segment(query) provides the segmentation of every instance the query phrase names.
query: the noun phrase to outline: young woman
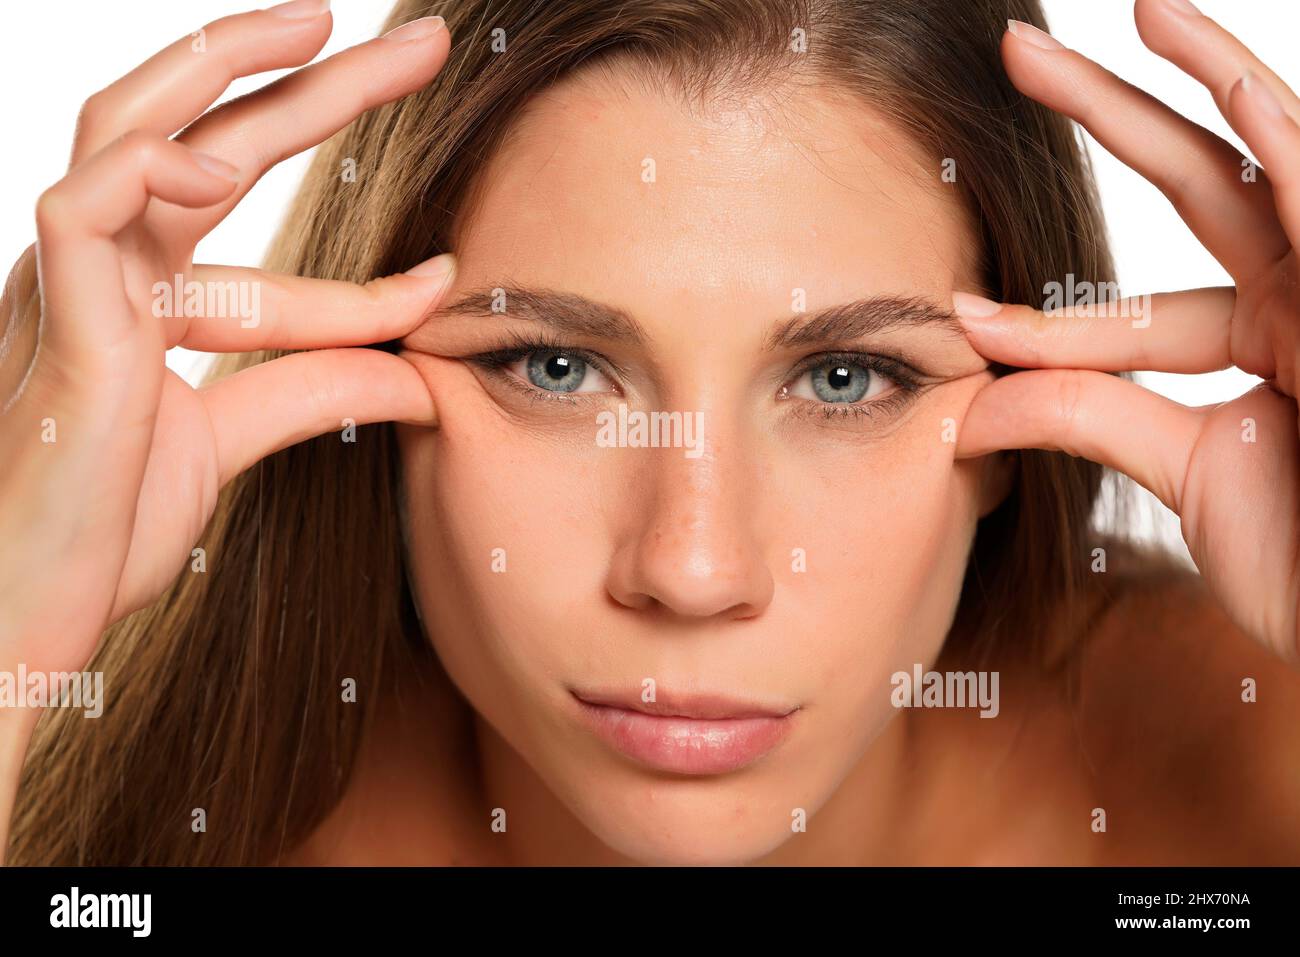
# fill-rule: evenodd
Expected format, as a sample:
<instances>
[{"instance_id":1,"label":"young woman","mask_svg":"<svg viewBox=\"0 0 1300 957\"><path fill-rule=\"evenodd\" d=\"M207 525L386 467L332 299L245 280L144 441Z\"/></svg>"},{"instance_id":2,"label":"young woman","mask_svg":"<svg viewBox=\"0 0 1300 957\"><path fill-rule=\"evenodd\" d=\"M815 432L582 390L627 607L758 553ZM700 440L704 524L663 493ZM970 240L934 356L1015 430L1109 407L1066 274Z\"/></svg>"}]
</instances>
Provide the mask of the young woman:
<instances>
[{"instance_id":1,"label":"young woman","mask_svg":"<svg viewBox=\"0 0 1300 957\"><path fill-rule=\"evenodd\" d=\"M1034 0L717 0L400 1L385 34L205 113L233 77L307 63L332 29L326 0L300 0L220 20L170 46L86 102L68 172L38 202L36 239L6 287L0 479L0 670L103 673L103 716L65 708L0 707L0 811L10 863L912 864L1300 863L1297 641L1300 99L1239 42L1183 0L1138 0L1135 22L1146 45L1202 82L1263 167L1052 38ZM1109 288L1114 276L1090 176L1070 118L1162 190L1237 284L1050 311L1049 288ZM266 272L192 263L192 251L271 164L323 143ZM1091 521L1104 466L1130 475L1177 512L1200 575L1097 531ZM1125 370L1208 371L1234 364L1266 381L1234 402L1186 409L1137 387ZM198 390L164 368L164 351L174 346L232 354ZM214 290L250 295L260 313L204 309Z\"/></svg>"}]
</instances>

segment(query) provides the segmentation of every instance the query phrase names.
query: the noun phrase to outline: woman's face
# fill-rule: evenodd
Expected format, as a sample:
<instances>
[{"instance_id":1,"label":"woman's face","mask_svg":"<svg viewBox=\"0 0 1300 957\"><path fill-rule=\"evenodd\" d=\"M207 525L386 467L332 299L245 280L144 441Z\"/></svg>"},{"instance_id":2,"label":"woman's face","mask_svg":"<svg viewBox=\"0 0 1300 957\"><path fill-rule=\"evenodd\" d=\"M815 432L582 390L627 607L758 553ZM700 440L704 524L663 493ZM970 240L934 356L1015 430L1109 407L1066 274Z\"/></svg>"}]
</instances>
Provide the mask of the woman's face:
<instances>
[{"instance_id":1,"label":"woman's face","mask_svg":"<svg viewBox=\"0 0 1300 957\"><path fill-rule=\"evenodd\" d=\"M450 676L486 722L579 821L613 850L645 862L725 863L757 860L791 837L800 812L815 815L893 717L891 675L934 660L952 620L977 519L1000 497L991 460L953 460L955 433L971 397L992 376L949 318L953 288L977 289L976 242L939 160L924 158L860 102L808 91L700 112L671 96L592 72L572 77L537 97L485 171L478 197L459 225L459 270L445 310L406 341L437 402L439 428L400 428L413 583L427 632ZM678 413L651 443L652 413ZM658 717L584 704L578 699L658 712Z\"/></svg>"}]
</instances>

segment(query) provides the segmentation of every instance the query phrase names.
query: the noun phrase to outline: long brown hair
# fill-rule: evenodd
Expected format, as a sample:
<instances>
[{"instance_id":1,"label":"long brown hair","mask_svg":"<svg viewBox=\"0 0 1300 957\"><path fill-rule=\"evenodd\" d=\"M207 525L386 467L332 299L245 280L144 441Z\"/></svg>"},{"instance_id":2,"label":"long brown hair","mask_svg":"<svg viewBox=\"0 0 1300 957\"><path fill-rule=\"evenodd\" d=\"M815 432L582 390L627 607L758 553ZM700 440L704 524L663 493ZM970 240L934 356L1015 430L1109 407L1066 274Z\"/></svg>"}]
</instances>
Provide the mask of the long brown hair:
<instances>
[{"instance_id":1,"label":"long brown hair","mask_svg":"<svg viewBox=\"0 0 1300 957\"><path fill-rule=\"evenodd\" d=\"M12 826L10 862L105 865L267 863L302 842L340 799L394 657L430 656L405 585L395 433L388 424L362 428L354 445L329 434L275 454L228 485L201 542L209 559L206 573L185 570L158 601L108 630L89 668L104 672L109 704L97 722L55 708L44 714L29 751ZM446 17L454 44L447 66L427 89L366 114L320 149L266 266L287 273L358 281L393 272L454 247L457 218L471 206L475 177L530 95L578 66L615 57L670 78L687 95L705 97L729 85L756 85L791 72L859 94L915 139L939 170L943 159L955 162L957 190L979 232L986 292L1001 300L1041 304L1044 284L1067 276L1104 284L1115 279L1087 160L1068 121L1020 95L1004 76L998 46L1009 17L1047 27L1036 0L603 0L400 0L387 27L435 12ZM1101 468L1065 454L1018 452L1018 477L1009 499L980 522L949 651L1027 655L1048 668L1080 631ZM215 376L273 357L260 353L222 359ZM342 682L355 679L358 702L343 701ZM346 159L355 162L356 181L338 175ZM504 53L492 45L496 28L504 30ZM205 812L207 830L195 830L196 808Z\"/></svg>"}]
</instances>

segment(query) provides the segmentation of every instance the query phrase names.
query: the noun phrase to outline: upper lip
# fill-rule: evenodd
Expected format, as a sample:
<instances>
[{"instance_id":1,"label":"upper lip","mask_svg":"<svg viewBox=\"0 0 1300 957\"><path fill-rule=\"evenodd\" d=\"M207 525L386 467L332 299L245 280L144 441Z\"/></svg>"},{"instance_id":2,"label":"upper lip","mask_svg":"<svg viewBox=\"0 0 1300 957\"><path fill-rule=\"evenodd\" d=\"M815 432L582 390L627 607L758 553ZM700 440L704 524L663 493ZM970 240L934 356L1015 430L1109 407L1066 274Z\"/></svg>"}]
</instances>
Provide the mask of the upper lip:
<instances>
[{"instance_id":1,"label":"upper lip","mask_svg":"<svg viewBox=\"0 0 1300 957\"><path fill-rule=\"evenodd\" d=\"M792 713L797 707L773 707L716 693L677 693L657 688L654 701L643 701L640 689L633 691L572 691L574 696L587 704L631 710L651 715L697 719L780 718Z\"/></svg>"}]
</instances>

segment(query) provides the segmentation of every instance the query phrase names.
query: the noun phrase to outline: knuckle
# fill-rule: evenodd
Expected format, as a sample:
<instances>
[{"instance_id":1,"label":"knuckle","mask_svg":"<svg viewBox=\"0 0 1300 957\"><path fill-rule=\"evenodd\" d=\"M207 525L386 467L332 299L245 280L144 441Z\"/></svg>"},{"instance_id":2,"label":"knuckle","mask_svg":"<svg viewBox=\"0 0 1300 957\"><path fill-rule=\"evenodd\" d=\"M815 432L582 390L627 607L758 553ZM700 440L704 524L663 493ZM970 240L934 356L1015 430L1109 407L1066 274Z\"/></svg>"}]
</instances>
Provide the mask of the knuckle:
<instances>
[{"instance_id":1,"label":"knuckle","mask_svg":"<svg viewBox=\"0 0 1300 957\"><path fill-rule=\"evenodd\" d=\"M1132 336L1132 346L1129 364L1134 368L1140 370L1148 370L1153 368L1154 364L1151 356L1148 338L1139 334ZM1141 329L1135 330L1131 329L1129 333L1141 333Z\"/></svg>"},{"instance_id":2,"label":"knuckle","mask_svg":"<svg viewBox=\"0 0 1300 957\"><path fill-rule=\"evenodd\" d=\"M61 182L46 189L38 198L35 207L35 215L38 232L43 233L60 230L71 220L72 208Z\"/></svg>"},{"instance_id":3,"label":"knuckle","mask_svg":"<svg viewBox=\"0 0 1300 957\"><path fill-rule=\"evenodd\" d=\"M79 110L76 127L79 136L92 133L102 125L105 116L109 108L107 90L99 90L88 97L82 104Z\"/></svg>"},{"instance_id":4,"label":"knuckle","mask_svg":"<svg viewBox=\"0 0 1300 957\"><path fill-rule=\"evenodd\" d=\"M410 289L399 278L392 276L383 276L367 280L358 287L361 293L361 303L362 308L380 309L393 305L395 300L399 300ZM396 283L393 279L399 279Z\"/></svg>"},{"instance_id":5,"label":"knuckle","mask_svg":"<svg viewBox=\"0 0 1300 957\"><path fill-rule=\"evenodd\" d=\"M151 164L161 151L163 144L160 138L138 129L134 129L125 133L119 138L118 147L137 167L143 168Z\"/></svg>"},{"instance_id":6,"label":"knuckle","mask_svg":"<svg viewBox=\"0 0 1300 957\"><path fill-rule=\"evenodd\" d=\"M332 420L331 411L334 406L335 392L335 383L311 361L304 361L299 372L302 385L302 393L308 400L313 426L323 427Z\"/></svg>"},{"instance_id":7,"label":"knuckle","mask_svg":"<svg viewBox=\"0 0 1300 957\"><path fill-rule=\"evenodd\" d=\"M1076 370L1065 370L1058 375L1056 400L1057 418L1061 444L1065 450L1073 454L1074 446L1073 439L1081 412L1081 404L1085 386L1083 373Z\"/></svg>"}]
</instances>

